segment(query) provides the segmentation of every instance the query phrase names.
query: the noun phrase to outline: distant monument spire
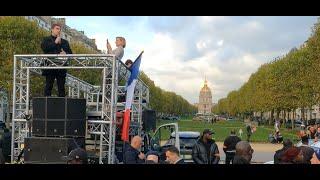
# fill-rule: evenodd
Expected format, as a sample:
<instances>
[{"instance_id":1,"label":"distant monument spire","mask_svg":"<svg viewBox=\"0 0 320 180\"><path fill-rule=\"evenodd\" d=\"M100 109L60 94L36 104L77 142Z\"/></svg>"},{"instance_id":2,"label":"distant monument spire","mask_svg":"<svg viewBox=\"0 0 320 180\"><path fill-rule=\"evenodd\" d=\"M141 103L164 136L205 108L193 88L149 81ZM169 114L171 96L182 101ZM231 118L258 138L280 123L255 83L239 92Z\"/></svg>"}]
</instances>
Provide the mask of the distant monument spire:
<instances>
[{"instance_id":1,"label":"distant monument spire","mask_svg":"<svg viewBox=\"0 0 320 180\"><path fill-rule=\"evenodd\" d=\"M205 77L204 86L207 86L207 79L205 74Z\"/></svg>"}]
</instances>

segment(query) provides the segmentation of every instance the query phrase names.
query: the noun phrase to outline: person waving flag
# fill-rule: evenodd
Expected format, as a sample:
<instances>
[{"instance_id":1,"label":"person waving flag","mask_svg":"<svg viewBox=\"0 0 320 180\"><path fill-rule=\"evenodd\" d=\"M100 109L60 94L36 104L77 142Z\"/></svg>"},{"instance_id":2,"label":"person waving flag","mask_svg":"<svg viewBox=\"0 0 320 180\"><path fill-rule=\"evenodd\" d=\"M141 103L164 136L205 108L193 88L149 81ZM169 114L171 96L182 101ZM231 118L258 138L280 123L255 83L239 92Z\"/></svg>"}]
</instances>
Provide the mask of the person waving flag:
<instances>
[{"instance_id":1,"label":"person waving flag","mask_svg":"<svg viewBox=\"0 0 320 180\"><path fill-rule=\"evenodd\" d=\"M139 70L141 62L141 58L144 51L142 51L138 57L136 59L129 69L131 73L131 74L127 82L126 87L127 92L126 95L126 99L125 108L124 119L123 123L121 139L124 141L129 141L129 136L130 118L130 114L131 106L133 101L134 93L135 86L138 80Z\"/></svg>"}]
</instances>

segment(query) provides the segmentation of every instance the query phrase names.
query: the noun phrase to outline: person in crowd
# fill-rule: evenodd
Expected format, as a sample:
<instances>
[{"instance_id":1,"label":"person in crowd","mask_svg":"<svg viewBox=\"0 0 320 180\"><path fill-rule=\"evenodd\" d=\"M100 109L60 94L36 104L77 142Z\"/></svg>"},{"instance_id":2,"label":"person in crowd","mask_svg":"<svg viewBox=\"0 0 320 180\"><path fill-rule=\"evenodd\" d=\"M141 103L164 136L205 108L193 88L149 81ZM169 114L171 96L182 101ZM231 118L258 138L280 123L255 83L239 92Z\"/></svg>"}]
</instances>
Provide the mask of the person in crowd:
<instances>
[{"instance_id":1,"label":"person in crowd","mask_svg":"<svg viewBox=\"0 0 320 180\"><path fill-rule=\"evenodd\" d=\"M281 131L277 131L274 136L275 142L278 143L282 143L283 139L283 137L280 132Z\"/></svg>"},{"instance_id":2,"label":"person in crowd","mask_svg":"<svg viewBox=\"0 0 320 180\"><path fill-rule=\"evenodd\" d=\"M241 141L241 140L236 134L235 130L233 130L235 129L231 130L230 136L227 137L224 142L223 147L223 151L225 152L226 156L225 164L229 164L232 163L233 159L235 155L236 149L235 147L237 143Z\"/></svg>"},{"instance_id":3,"label":"person in crowd","mask_svg":"<svg viewBox=\"0 0 320 180\"><path fill-rule=\"evenodd\" d=\"M220 160L220 156L218 147L214 140L212 140L212 134L214 134L214 132L208 129L205 129L202 134L202 135L195 145L194 146L192 150L192 157L194 161L194 163L199 164L218 164Z\"/></svg>"},{"instance_id":4,"label":"person in crowd","mask_svg":"<svg viewBox=\"0 0 320 180\"><path fill-rule=\"evenodd\" d=\"M308 164L312 163L310 161L313 155L314 151L310 146L309 148L309 139L307 135L301 137L302 145L299 147L303 154L304 159L304 163Z\"/></svg>"},{"instance_id":5,"label":"person in crowd","mask_svg":"<svg viewBox=\"0 0 320 180\"><path fill-rule=\"evenodd\" d=\"M87 154L85 150L81 148L77 148L73 150L72 150L67 157L67 164L88 164L88 159Z\"/></svg>"},{"instance_id":6,"label":"person in crowd","mask_svg":"<svg viewBox=\"0 0 320 180\"><path fill-rule=\"evenodd\" d=\"M132 66L133 62L131 59L127 59L125 63L125 65L129 68Z\"/></svg>"},{"instance_id":7,"label":"person in crowd","mask_svg":"<svg viewBox=\"0 0 320 180\"><path fill-rule=\"evenodd\" d=\"M142 145L142 138L139 136L134 136L131 141L131 143L126 149L124 155L124 164L144 164L145 162L145 157L144 153L140 152L140 149Z\"/></svg>"},{"instance_id":8,"label":"person in crowd","mask_svg":"<svg viewBox=\"0 0 320 180\"><path fill-rule=\"evenodd\" d=\"M313 155L311 160L311 164L320 164L320 149L319 149L315 150L315 151Z\"/></svg>"},{"instance_id":9,"label":"person in crowd","mask_svg":"<svg viewBox=\"0 0 320 180\"><path fill-rule=\"evenodd\" d=\"M316 130L315 127L311 126L309 128L309 138L311 139L315 139Z\"/></svg>"},{"instance_id":10,"label":"person in crowd","mask_svg":"<svg viewBox=\"0 0 320 180\"><path fill-rule=\"evenodd\" d=\"M149 164L159 164L159 156L158 152L154 151L151 151L151 150L147 152L146 155L146 162L144 163Z\"/></svg>"},{"instance_id":11,"label":"person in crowd","mask_svg":"<svg viewBox=\"0 0 320 180\"><path fill-rule=\"evenodd\" d=\"M233 160L233 164L249 164L251 163L252 155L254 151L249 143L250 142L245 141L241 141L236 144L236 153Z\"/></svg>"},{"instance_id":12,"label":"person in crowd","mask_svg":"<svg viewBox=\"0 0 320 180\"><path fill-rule=\"evenodd\" d=\"M275 122L274 129L275 127L275 132L279 131L280 121L278 118Z\"/></svg>"},{"instance_id":13,"label":"person in crowd","mask_svg":"<svg viewBox=\"0 0 320 180\"><path fill-rule=\"evenodd\" d=\"M246 128L247 136L247 141L250 142L250 138L252 134L252 130L253 132L252 127L249 123Z\"/></svg>"},{"instance_id":14,"label":"person in crowd","mask_svg":"<svg viewBox=\"0 0 320 180\"><path fill-rule=\"evenodd\" d=\"M283 147L275 152L274 157L274 164L278 164L282 161L281 158L286 150L290 148L291 147L293 147L293 144L291 140L289 139L285 139L283 142Z\"/></svg>"},{"instance_id":15,"label":"person in crowd","mask_svg":"<svg viewBox=\"0 0 320 180\"><path fill-rule=\"evenodd\" d=\"M61 37L61 25L57 24L52 24L51 31L51 36L45 37L42 42L41 47L43 51L44 54L72 54L72 51L69 45L69 42ZM42 71L42 75L46 77L46 82L44 90L44 96L51 96L51 93L55 79L57 80L58 92L58 96L61 97L65 97L65 89L66 73L67 73L66 69L45 69Z\"/></svg>"},{"instance_id":16,"label":"person in crowd","mask_svg":"<svg viewBox=\"0 0 320 180\"><path fill-rule=\"evenodd\" d=\"M178 149L174 146L170 146L167 150L166 148L165 156L166 154L166 161L170 164L185 164L184 160L180 157L180 153Z\"/></svg>"},{"instance_id":17,"label":"person in crowd","mask_svg":"<svg viewBox=\"0 0 320 180\"><path fill-rule=\"evenodd\" d=\"M2 148L0 148L0 164L5 164L5 158L2 152Z\"/></svg>"},{"instance_id":18,"label":"person in crowd","mask_svg":"<svg viewBox=\"0 0 320 180\"><path fill-rule=\"evenodd\" d=\"M242 138L243 131L242 128L240 128L238 133L239 133L240 138Z\"/></svg>"},{"instance_id":19,"label":"person in crowd","mask_svg":"<svg viewBox=\"0 0 320 180\"><path fill-rule=\"evenodd\" d=\"M303 164L304 162L303 152L297 147L293 146L291 147L290 147L286 150L284 152L281 156L280 159L282 160L278 163L281 164Z\"/></svg>"},{"instance_id":20,"label":"person in crowd","mask_svg":"<svg viewBox=\"0 0 320 180\"><path fill-rule=\"evenodd\" d=\"M320 127L317 127L317 130L315 134L315 142L319 141L320 139Z\"/></svg>"},{"instance_id":21,"label":"person in crowd","mask_svg":"<svg viewBox=\"0 0 320 180\"><path fill-rule=\"evenodd\" d=\"M0 133L0 147L2 150L3 157L4 157L6 162L9 162L10 161L11 149L11 133L9 129L5 127L3 128L3 132Z\"/></svg>"}]
</instances>

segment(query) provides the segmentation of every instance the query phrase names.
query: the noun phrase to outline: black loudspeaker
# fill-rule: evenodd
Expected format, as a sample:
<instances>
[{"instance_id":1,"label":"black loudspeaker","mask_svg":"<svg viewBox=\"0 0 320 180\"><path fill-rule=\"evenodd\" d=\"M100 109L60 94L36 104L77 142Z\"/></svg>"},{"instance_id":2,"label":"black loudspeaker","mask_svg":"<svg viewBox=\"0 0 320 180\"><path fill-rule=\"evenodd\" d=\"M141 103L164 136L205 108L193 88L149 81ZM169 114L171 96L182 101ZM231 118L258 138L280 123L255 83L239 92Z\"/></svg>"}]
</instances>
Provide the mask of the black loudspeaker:
<instances>
[{"instance_id":1,"label":"black loudspeaker","mask_svg":"<svg viewBox=\"0 0 320 180\"><path fill-rule=\"evenodd\" d=\"M67 119L85 119L86 117L86 100L84 99L75 99L67 98Z\"/></svg>"},{"instance_id":2,"label":"black loudspeaker","mask_svg":"<svg viewBox=\"0 0 320 180\"><path fill-rule=\"evenodd\" d=\"M46 119L65 119L65 115L67 111L65 103L66 103L64 97L48 97L47 100L47 105L46 110L47 114L46 115Z\"/></svg>"},{"instance_id":3,"label":"black loudspeaker","mask_svg":"<svg viewBox=\"0 0 320 180\"><path fill-rule=\"evenodd\" d=\"M29 137L31 138L25 138L24 158L24 162L27 164L36 164L47 163L45 164L52 163L65 164L66 162L63 158L64 156L68 156L69 152L74 149L78 147L82 147L81 143L84 143L84 138L81 139L65 138L33 137Z\"/></svg>"},{"instance_id":4,"label":"black loudspeaker","mask_svg":"<svg viewBox=\"0 0 320 180\"><path fill-rule=\"evenodd\" d=\"M38 97L40 98L35 98L31 101L33 101L33 118L40 119L45 119L46 117L46 99L48 98L42 97L44 98Z\"/></svg>"},{"instance_id":5,"label":"black loudspeaker","mask_svg":"<svg viewBox=\"0 0 320 180\"><path fill-rule=\"evenodd\" d=\"M66 122L66 136L77 136L75 137L81 136L79 137L85 136L86 128L86 124L85 120L81 119L68 119Z\"/></svg>"},{"instance_id":6,"label":"black loudspeaker","mask_svg":"<svg viewBox=\"0 0 320 180\"><path fill-rule=\"evenodd\" d=\"M145 131L155 130L156 128L156 112L153 110L145 110L142 112L142 116L143 128Z\"/></svg>"},{"instance_id":7,"label":"black loudspeaker","mask_svg":"<svg viewBox=\"0 0 320 180\"><path fill-rule=\"evenodd\" d=\"M33 119L32 124L32 134L35 136L46 136L46 123L45 119Z\"/></svg>"},{"instance_id":8,"label":"black loudspeaker","mask_svg":"<svg viewBox=\"0 0 320 180\"><path fill-rule=\"evenodd\" d=\"M33 111L32 132L34 136L57 137L84 137L86 130L86 99L76 99L61 97L40 97L33 99Z\"/></svg>"},{"instance_id":9,"label":"black loudspeaker","mask_svg":"<svg viewBox=\"0 0 320 180\"><path fill-rule=\"evenodd\" d=\"M55 136L61 136L66 137L70 135L67 135L65 130L66 128L66 120L64 119L47 119L46 124L47 122L46 135L46 136L50 137Z\"/></svg>"}]
</instances>

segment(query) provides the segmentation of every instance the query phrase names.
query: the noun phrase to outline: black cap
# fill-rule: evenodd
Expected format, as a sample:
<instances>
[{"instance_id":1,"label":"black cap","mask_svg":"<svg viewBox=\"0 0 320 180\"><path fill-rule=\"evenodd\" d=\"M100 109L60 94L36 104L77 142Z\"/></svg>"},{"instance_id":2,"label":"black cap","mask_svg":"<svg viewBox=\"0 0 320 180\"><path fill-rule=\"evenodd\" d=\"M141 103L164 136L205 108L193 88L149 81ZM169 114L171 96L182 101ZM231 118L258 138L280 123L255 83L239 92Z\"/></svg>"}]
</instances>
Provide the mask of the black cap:
<instances>
[{"instance_id":1,"label":"black cap","mask_svg":"<svg viewBox=\"0 0 320 180\"><path fill-rule=\"evenodd\" d=\"M155 155L159 157L159 153L157 151L153 151L151 150L146 153L146 157L148 157L150 155Z\"/></svg>"},{"instance_id":2,"label":"black cap","mask_svg":"<svg viewBox=\"0 0 320 180\"><path fill-rule=\"evenodd\" d=\"M68 161L75 160L80 160L85 164L86 164L88 160L87 158L87 154L85 150L81 148L77 148L73 150L72 150L67 157L64 157L63 159Z\"/></svg>"},{"instance_id":3,"label":"black cap","mask_svg":"<svg viewBox=\"0 0 320 180\"><path fill-rule=\"evenodd\" d=\"M211 134L209 135L216 134L214 132L209 129L205 129L203 132L203 136L205 134Z\"/></svg>"}]
</instances>

